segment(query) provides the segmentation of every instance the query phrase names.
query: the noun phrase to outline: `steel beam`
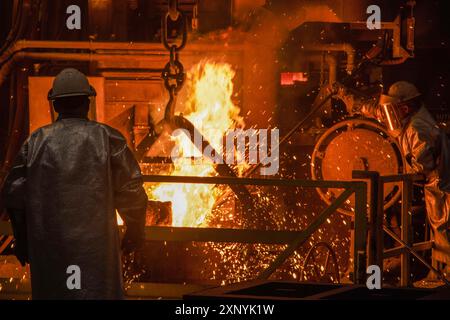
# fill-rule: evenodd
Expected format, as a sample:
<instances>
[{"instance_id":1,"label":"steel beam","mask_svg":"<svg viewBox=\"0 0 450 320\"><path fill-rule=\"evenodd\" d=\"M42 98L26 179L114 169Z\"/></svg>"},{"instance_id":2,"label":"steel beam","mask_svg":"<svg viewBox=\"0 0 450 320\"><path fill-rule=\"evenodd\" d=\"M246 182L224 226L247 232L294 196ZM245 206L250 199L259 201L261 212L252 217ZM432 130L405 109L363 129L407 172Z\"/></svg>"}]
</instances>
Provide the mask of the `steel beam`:
<instances>
[{"instance_id":1,"label":"steel beam","mask_svg":"<svg viewBox=\"0 0 450 320\"><path fill-rule=\"evenodd\" d=\"M168 227L147 226L145 231L146 233L146 240L155 241L169 241L178 242L185 241L208 242L253 243L268 244L276 245L277 244L286 244L290 243L300 236L305 236L305 231L271 231L259 230L237 229L209 228Z\"/></svg>"},{"instance_id":2,"label":"steel beam","mask_svg":"<svg viewBox=\"0 0 450 320\"><path fill-rule=\"evenodd\" d=\"M401 215L401 240L405 242L408 246L412 246L413 240L411 227L412 221L411 211L413 191L413 184L412 179L404 179L402 185L402 192ZM411 257L409 252L406 251L401 254L401 278L400 280L401 286L412 286L411 269Z\"/></svg>"},{"instance_id":3,"label":"steel beam","mask_svg":"<svg viewBox=\"0 0 450 320\"><path fill-rule=\"evenodd\" d=\"M388 258L398 256L408 250L405 246L401 245L396 247L384 250L383 258L386 259ZM433 248L433 241L423 241L425 242L415 243L412 246L413 250L417 251L422 251L429 250Z\"/></svg>"},{"instance_id":4,"label":"steel beam","mask_svg":"<svg viewBox=\"0 0 450 320\"><path fill-rule=\"evenodd\" d=\"M353 280L354 284L361 284L365 282L366 271L367 231L367 185L363 182L355 182L354 190L355 196L355 204L354 227L353 256L353 263L354 267Z\"/></svg>"},{"instance_id":5,"label":"steel beam","mask_svg":"<svg viewBox=\"0 0 450 320\"><path fill-rule=\"evenodd\" d=\"M284 186L312 188L335 188L348 189L353 187L358 182L350 181L334 181L312 180L269 179L257 178L244 178L222 177L207 177L185 176L152 175L143 175L144 182L161 183L187 183L210 184L217 184L228 185L232 184L247 185L270 186Z\"/></svg>"}]
</instances>

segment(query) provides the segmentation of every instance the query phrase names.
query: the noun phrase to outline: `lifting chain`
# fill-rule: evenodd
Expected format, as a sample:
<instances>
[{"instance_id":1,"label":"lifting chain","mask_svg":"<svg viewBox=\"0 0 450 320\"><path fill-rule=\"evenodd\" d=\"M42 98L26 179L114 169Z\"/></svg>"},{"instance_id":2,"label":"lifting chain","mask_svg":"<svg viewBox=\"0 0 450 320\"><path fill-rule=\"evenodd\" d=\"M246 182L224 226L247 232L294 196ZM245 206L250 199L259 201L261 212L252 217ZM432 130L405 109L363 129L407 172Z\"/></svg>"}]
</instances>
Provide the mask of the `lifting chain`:
<instances>
[{"instance_id":1,"label":"lifting chain","mask_svg":"<svg viewBox=\"0 0 450 320\"><path fill-rule=\"evenodd\" d=\"M162 17L161 30L161 40L163 45L169 52L170 59L163 69L161 75L164 81L164 85L169 94L169 100L165 109L164 119L157 124L153 133L149 132L140 143L136 147L136 158L141 161L152 144L153 144L164 129L164 124L173 122L176 103L176 98L183 85L185 78L184 68L182 64L179 60L179 52L185 47L187 40L187 21L182 12L178 10L178 0L168 0L168 12ZM181 39L177 45L176 39L169 40L169 31L175 28L168 28L175 23L181 23Z\"/></svg>"},{"instance_id":2,"label":"lifting chain","mask_svg":"<svg viewBox=\"0 0 450 320\"><path fill-rule=\"evenodd\" d=\"M182 64L179 60L179 52L185 47L187 40L187 22L186 18L181 11L178 10L178 0L168 0L168 11L162 20L162 42L164 46L170 53L170 60L165 66L162 72L162 77L164 80L165 87L169 94L169 100L166 106L164 118L165 120L170 122L173 118L176 104L176 98L184 83L185 77L184 68ZM174 23L180 20L182 32L181 37L181 42L177 44L173 42L169 42L169 26L170 22Z\"/></svg>"}]
</instances>

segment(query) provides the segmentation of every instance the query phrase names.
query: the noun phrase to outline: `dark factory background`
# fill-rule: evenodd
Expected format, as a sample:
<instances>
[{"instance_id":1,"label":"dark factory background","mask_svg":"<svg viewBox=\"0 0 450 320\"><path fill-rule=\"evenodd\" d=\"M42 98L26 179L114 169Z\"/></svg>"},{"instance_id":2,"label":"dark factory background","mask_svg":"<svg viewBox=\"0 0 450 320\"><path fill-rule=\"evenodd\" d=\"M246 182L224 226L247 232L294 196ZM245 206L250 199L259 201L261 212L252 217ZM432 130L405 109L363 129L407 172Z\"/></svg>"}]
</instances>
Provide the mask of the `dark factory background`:
<instances>
[{"instance_id":1,"label":"dark factory background","mask_svg":"<svg viewBox=\"0 0 450 320\"><path fill-rule=\"evenodd\" d=\"M239 108L246 128L280 128L280 138L289 133L316 105L322 89L335 82L343 83L347 89L346 93L327 102L322 111L295 133L280 149L280 171L277 178L312 178L311 166L315 144L327 130L341 121L357 117L359 105L347 94L352 92L364 98L377 97L396 81L405 80L415 83L424 96L426 106L441 124L450 124L450 70L449 66L450 46L449 1L445 0L271 0L179 0L179 9L188 17L188 43L179 55L187 71L201 61L226 62L235 69L233 101ZM161 17L167 13L167 0L0 0L0 186L21 145L33 130L54 120L54 115L45 98L53 77L64 68L75 67L86 74L97 90L97 102L89 116L121 131L132 149L136 151L162 117L168 98L160 75L169 55L161 43ZM292 230L308 221L325 206L324 196L311 187L295 194L283 186L273 191L267 191L268 207L274 211L262 228ZM166 247L148 244L147 264L152 266L152 272L141 277L140 281L184 281L188 278L220 279L215 270L197 271L203 267L203 260L182 265L166 262L175 256L187 261L200 252L202 247L189 245L185 247L169 243ZM329 241L337 252L341 273L345 273L349 259L349 215L332 218L314 240ZM140 159L144 174L169 172L167 157L163 147L153 147ZM378 5L381 9L381 21L387 24L380 30L367 30L366 25L368 5ZM66 27L67 7L75 4L81 8L81 30L70 30ZM321 162L321 180L335 180L352 177L342 176L335 169L338 165L317 157ZM364 136L383 146L388 139L374 127ZM401 173L399 157L380 164L379 171L394 169ZM177 111L182 112L189 87L185 85L179 95ZM423 208L412 223L423 229L425 215ZM344 153L354 147L350 142L334 152ZM220 255L212 248L210 258L213 266ZM219 227L234 227L233 221L225 221ZM242 277L255 272L250 265ZM380 48L376 56L370 57L374 47ZM284 273L296 278L296 273L288 270ZM422 240L425 230L414 235ZM165 258L167 267L156 265ZM415 18L415 27L407 26ZM397 202L392 207L394 211L400 206Z\"/></svg>"},{"instance_id":2,"label":"dark factory background","mask_svg":"<svg viewBox=\"0 0 450 320\"><path fill-rule=\"evenodd\" d=\"M135 0L49 1L20 1L6 0L0 2L0 41L3 51L13 41L19 39L61 41L104 41L160 43L161 33L160 18L166 7L165 1ZM254 99L254 108L261 108L261 100L267 112L254 112L248 122L266 127L270 124L287 131L304 112L307 107L300 107L298 101L308 104L314 98L309 93L320 85L320 66L316 61L310 72L310 79L305 83L300 82L288 87L280 85L279 74L297 69L310 69L310 65L296 63L301 59L296 46L313 42L317 39L324 43L339 43L351 32L343 33L343 23L308 22L298 26L289 26L289 36L275 30L258 30L267 36L266 40L256 39L258 46L270 41L278 43L271 46L278 50L275 67L267 67L254 81L262 85L270 83L269 91L276 90L270 99ZM414 57L401 63L382 67L381 74L373 83L382 80L385 88L401 78L415 83L425 95L427 105L439 119L447 120L449 95L448 84L449 30L447 1L417 1L414 11L416 21ZM204 1L187 0L181 2L180 9L186 13L191 23L193 18L198 22L193 38L200 38L208 34L232 28L254 32L258 31L255 25L259 18L255 17L260 6L273 15L264 23L277 24L285 15L293 14L303 6L324 5L332 9L342 21L364 21L368 17L364 9L371 4L380 5L383 21L393 21L397 14L408 15L409 11L404 1L366 1L362 0L310 1L305 0L293 1L238 1L226 0ZM2 68L0 101L2 108L0 115L0 161L11 160L28 134L27 100L27 75L39 76L52 75L67 65L74 65L74 61L26 60L15 62L13 68ZM82 10L82 30L68 30L65 23L67 18L66 9L71 4L78 4ZM377 40L366 31L354 36L358 57ZM93 76L103 74L96 62L76 61L78 67ZM341 60L338 66L338 80L346 73ZM23 10L14 11L12 7L24 2ZM259 76L266 77L266 81L258 80ZM145 66L140 72L154 67ZM1 64L9 62L7 57ZM273 41L272 37L278 37L277 41ZM16 20L12 12L17 14Z\"/></svg>"}]
</instances>

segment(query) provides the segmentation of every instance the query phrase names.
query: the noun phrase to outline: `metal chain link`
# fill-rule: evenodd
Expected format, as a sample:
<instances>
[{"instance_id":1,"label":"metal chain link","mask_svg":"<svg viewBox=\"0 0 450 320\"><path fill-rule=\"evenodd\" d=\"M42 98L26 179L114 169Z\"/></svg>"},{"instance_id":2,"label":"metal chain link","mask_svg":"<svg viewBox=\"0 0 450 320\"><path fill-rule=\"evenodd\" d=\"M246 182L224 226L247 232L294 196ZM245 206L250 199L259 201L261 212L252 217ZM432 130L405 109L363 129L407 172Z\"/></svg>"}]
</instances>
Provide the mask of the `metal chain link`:
<instances>
[{"instance_id":1,"label":"metal chain link","mask_svg":"<svg viewBox=\"0 0 450 320\"><path fill-rule=\"evenodd\" d=\"M180 11L179 13L178 8L178 1L176 0L169 0L168 3L168 12L172 20L175 21L178 19Z\"/></svg>"},{"instance_id":2,"label":"metal chain link","mask_svg":"<svg viewBox=\"0 0 450 320\"><path fill-rule=\"evenodd\" d=\"M179 52L185 47L187 40L187 20L181 11L178 10L178 0L168 0L168 11L162 20L162 42L164 46L169 52L170 57L169 61L165 66L162 72L162 76L166 90L169 92L169 100L165 112L165 119L170 121L174 115L177 94L181 89L184 83L185 77L184 68L179 59ZM180 20L182 29L181 40L179 44L169 42L168 31L170 22L176 22Z\"/></svg>"}]
</instances>

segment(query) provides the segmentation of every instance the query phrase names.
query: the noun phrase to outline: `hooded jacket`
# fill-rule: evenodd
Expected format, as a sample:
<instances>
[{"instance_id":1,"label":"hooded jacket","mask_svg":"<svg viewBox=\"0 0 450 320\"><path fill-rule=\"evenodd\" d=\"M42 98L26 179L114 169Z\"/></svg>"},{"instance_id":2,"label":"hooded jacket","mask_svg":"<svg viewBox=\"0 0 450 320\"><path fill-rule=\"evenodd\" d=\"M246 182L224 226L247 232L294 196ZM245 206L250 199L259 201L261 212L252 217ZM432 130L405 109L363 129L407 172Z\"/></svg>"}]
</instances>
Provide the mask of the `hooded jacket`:
<instances>
[{"instance_id":1,"label":"hooded jacket","mask_svg":"<svg viewBox=\"0 0 450 320\"><path fill-rule=\"evenodd\" d=\"M147 200L139 166L128 147L124 138L118 131L108 126L83 118L59 118L55 123L38 129L24 143L5 182L3 191L7 210L10 215L16 240L16 254L22 263L29 262L31 271L32 299L123 299L123 291L119 235L116 217L117 209L127 228L124 240L137 246L143 241ZM74 276L79 276L79 288L74 286Z\"/></svg>"},{"instance_id":2,"label":"hooded jacket","mask_svg":"<svg viewBox=\"0 0 450 320\"><path fill-rule=\"evenodd\" d=\"M448 144L448 140L444 132L438 126L435 120L423 105L414 115L408 119L399 138L404 154L410 166L410 171L425 174L426 178L424 189L425 200L428 218L432 229L435 243L433 254L436 260L450 264L450 149Z\"/></svg>"}]
</instances>

